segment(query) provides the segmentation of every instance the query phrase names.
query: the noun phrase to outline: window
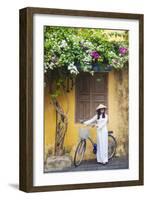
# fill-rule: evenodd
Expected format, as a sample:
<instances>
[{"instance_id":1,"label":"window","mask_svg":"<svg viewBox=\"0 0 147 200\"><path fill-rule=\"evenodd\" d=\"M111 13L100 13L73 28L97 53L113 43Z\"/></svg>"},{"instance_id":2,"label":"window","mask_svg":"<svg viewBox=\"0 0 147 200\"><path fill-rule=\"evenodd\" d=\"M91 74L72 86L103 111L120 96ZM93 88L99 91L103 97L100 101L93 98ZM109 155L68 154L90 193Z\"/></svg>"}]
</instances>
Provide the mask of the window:
<instances>
[{"instance_id":1,"label":"window","mask_svg":"<svg viewBox=\"0 0 147 200\"><path fill-rule=\"evenodd\" d=\"M108 74L106 73L95 73L95 75L93 76L88 73L81 73L77 76L76 81L76 117L75 115L76 122L79 122L81 120L86 120L90 118L95 114L95 110L97 106L101 103L106 105L107 107L107 80Z\"/></svg>"}]
</instances>

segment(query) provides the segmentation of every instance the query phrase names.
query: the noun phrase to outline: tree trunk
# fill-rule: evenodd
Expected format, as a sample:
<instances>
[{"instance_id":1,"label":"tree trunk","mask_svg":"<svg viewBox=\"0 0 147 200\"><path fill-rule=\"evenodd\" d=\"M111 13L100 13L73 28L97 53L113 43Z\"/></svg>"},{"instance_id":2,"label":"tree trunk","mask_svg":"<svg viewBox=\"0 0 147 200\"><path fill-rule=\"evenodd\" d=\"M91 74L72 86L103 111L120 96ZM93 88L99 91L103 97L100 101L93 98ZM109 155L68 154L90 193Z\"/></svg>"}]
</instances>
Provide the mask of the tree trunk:
<instances>
[{"instance_id":1,"label":"tree trunk","mask_svg":"<svg viewBox=\"0 0 147 200\"><path fill-rule=\"evenodd\" d=\"M56 110L56 127L55 144L55 152L54 152L56 156L60 156L64 154L64 141L67 130L68 124L68 118L66 114L64 113L63 109L55 97L54 99L53 97L52 101L54 106Z\"/></svg>"},{"instance_id":2,"label":"tree trunk","mask_svg":"<svg viewBox=\"0 0 147 200\"><path fill-rule=\"evenodd\" d=\"M61 105L57 99L57 97L51 97L52 102L54 107L56 111L56 124L55 141L55 149L54 153L56 156L60 156L64 154L64 141L67 130L68 124L68 119L67 115L69 107L69 102L65 87L62 85L61 89L63 93L63 97L64 96L66 97L67 105L67 109L68 110L64 111ZM54 81L55 79L54 74L48 73L45 78L46 78L46 82L48 82L49 86L49 93L52 94L56 91L57 87L55 81Z\"/></svg>"}]
</instances>

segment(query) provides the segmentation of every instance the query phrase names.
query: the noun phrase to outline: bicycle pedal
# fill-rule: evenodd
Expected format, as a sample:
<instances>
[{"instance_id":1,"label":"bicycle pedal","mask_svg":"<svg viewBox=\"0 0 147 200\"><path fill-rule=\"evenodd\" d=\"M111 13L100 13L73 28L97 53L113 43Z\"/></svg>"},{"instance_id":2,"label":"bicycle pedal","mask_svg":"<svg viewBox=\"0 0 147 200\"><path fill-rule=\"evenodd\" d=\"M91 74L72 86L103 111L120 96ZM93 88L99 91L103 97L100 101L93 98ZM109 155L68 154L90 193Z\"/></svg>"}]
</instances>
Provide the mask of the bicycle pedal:
<instances>
[{"instance_id":1,"label":"bicycle pedal","mask_svg":"<svg viewBox=\"0 0 147 200\"><path fill-rule=\"evenodd\" d=\"M97 151L94 149L93 148L93 152L95 155Z\"/></svg>"},{"instance_id":2,"label":"bicycle pedal","mask_svg":"<svg viewBox=\"0 0 147 200\"><path fill-rule=\"evenodd\" d=\"M96 154L97 150L97 144L94 144L93 147L93 153Z\"/></svg>"}]
</instances>

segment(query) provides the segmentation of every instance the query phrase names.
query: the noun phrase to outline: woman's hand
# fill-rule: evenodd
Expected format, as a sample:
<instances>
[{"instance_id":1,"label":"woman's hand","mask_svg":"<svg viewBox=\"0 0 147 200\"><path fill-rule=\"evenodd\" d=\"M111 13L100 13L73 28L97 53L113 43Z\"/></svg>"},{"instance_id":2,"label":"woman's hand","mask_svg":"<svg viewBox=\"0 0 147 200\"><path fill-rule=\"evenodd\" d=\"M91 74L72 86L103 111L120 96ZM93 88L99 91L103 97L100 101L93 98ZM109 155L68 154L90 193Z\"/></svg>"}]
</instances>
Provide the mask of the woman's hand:
<instances>
[{"instance_id":1,"label":"woman's hand","mask_svg":"<svg viewBox=\"0 0 147 200\"><path fill-rule=\"evenodd\" d=\"M93 128L97 125L94 124L90 126L92 127Z\"/></svg>"},{"instance_id":2,"label":"woman's hand","mask_svg":"<svg viewBox=\"0 0 147 200\"><path fill-rule=\"evenodd\" d=\"M84 124L84 120L80 120L80 123L83 124Z\"/></svg>"}]
</instances>

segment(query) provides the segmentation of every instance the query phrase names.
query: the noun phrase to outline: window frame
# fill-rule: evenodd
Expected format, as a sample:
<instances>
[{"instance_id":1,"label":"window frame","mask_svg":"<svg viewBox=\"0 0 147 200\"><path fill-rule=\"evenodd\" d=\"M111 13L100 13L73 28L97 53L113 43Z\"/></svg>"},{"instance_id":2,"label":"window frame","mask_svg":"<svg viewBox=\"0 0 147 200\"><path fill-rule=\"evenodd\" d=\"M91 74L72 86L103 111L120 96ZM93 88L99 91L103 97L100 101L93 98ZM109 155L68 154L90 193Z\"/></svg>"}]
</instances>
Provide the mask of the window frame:
<instances>
[{"instance_id":1,"label":"window frame","mask_svg":"<svg viewBox=\"0 0 147 200\"><path fill-rule=\"evenodd\" d=\"M108 98L108 87L109 77L109 73L107 72L95 72L94 75L101 74L107 75L106 76L106 95L107 93L105 100L106 98L106 105L107 107L108 108L109 105ZM77 87L76 85L77 83L77 78L76 76L75 83L75 123L80 123L78 119L77 110L77 103L78 105L77 100L78 93L77 90L76 86ZM93 115L90 115L90 119L92 116ZM82 73L80 74L82 74L86 73L84 72ZM109 109L107 109L107 114L108 112L108 110Z\"/></svg>"}]
</instances>

